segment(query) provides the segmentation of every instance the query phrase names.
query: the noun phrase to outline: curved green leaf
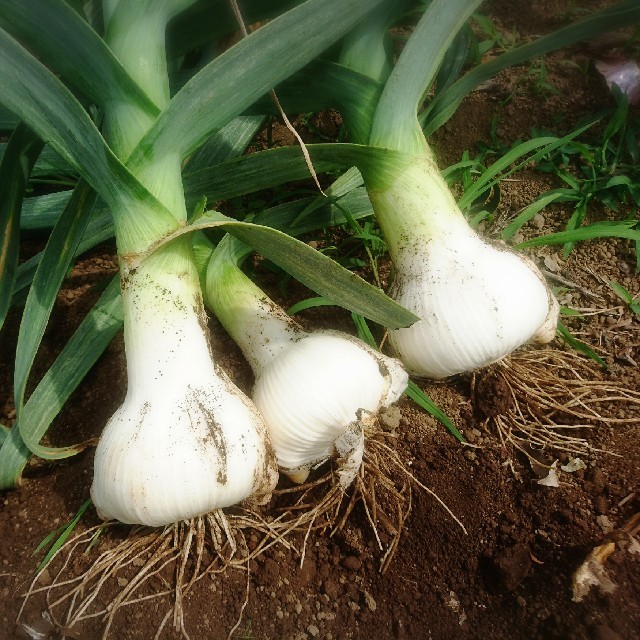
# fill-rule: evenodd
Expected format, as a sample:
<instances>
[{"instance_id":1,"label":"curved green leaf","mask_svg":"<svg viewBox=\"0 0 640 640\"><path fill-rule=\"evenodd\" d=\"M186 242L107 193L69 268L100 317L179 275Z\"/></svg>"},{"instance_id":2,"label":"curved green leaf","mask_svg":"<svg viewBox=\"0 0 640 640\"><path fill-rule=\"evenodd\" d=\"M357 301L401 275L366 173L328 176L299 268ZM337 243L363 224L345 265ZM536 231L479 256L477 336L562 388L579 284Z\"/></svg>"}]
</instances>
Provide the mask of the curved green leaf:
<instances>
[{"instance_id":1,"label":"curved green leaf","mask_svg":"<svg viewBox=\"0 0 640 640\"><path fill-rule=\"evenodd\" d=\"M21 415L28 378L38 349L61 284L66 274L88 220L88 214L96 201L96 193L85 183L81 181L74 191L68 205L51 233L28 295L19 331L14 372L14 397L16 412L16 418L21 424ZM34 452L38 444L29 441L28 434L20 433L28 447Z\"/></svg>"},{"instance_id":2,"label":"curved green leaf","mask_svg":"<svg viewBox=\"0 0 640 640\"><path fill-rule=\"evenodd\" d=\"M155 117L159 112L158 108L139 86L133 81L104 42L80 15L62 0L3 0L0 4L0 26L35 52L80 92L103 106L110 101L126 101Z\"/></svg>"},{"instance_id":3,"label":"curved green leaf","mask_svg":"<svg viewBox=\"0 0 640 640\"><path fill-rule=\"evenodd\" d=\"M206 2L200 2L178 16L168 25L167 42L169 59L177 58L189 52L216 41L222 37L234 34L238 31L238 24L229 0L210 0ZM244 21L248 25L268 19L273 19L283 12L301 3L302 0L242 0L241 8Z\"/></svg>"},{"instance_id":4,"label":"curved green leaf","mask_svg":"<svg viewBox=\"0 0 640 640\"><path fill-rule=\"evenodd\" d=\"M135 211L135 215L118 216L115 221L128 225L126 236L133 236L145 244L148 236L157 237L175 228L176 220L118 160L110 149L82 106L49 70L41 64L7 33L0 28L0 102L20 116L44 141L48 143L100 194L112 211L117 212ZM128 247L124 250L136 250Z\"/></svg>"},{"instance_id":5,"label":"curved green leaf","mask_svg":"<svg viewBox=\"0 0 640 640\"><path fill-rule=\"evenodd\" d=\"M444 56L455 37L481 0L432 0L406 44L386 83L375 114L370 140L370 144L421 154L423 150L424 141L416 122L418 108L426 91L435 77Z\"/></svg>"},{"instance_id":6,"label":"curved green leaf","mask_svg":"<svg viewBox=\"0 0 640 640\"><path fill-rule=\"evenodd\" d=\"M278 98L286 113L299 113L316 112L332 107L339 110L348 126L351 140L357 143L366 143L369 138L370 128L379 96L382 90L381 84L359 72L337 63L323 60L315 60L275 88ZM249 107L247 113L279 114L271 96L265 96Z\"/></svg>"},{"instance_id":7,"label":"curved green leaf","mask_svg":"<svg viewBox=\"0 0 640 640\"><path fill-rule=\"evenodd\" d=\"M83 321L58 357L39 383L23 407L20 426L13 425L0 449L0 489L10 488L19 483L23 469L31 454L20 436L21 432L26 433L30 441L38 443L64 404L121 328L123 324L122 306L119 291L119 278L115 277L111 282L96 304Z\"/></svg>"},{"instance_id":8,"label":"curved green leaf","mask_svg":"<svg viewBox=\"0 0 640 640\"><path fill-rule=\"evenodd\" d=\"M331 299L334 303L390 328L397 328L409 326L418 320L417 316L400 306L381 290L373 286L305 243L272 228L251 223L237 221L217 212L210 212L199 218L189 226L181 228L172 235L165 238L153 248L155 250L161 246L184 234L211 228L221 228L234 236L280 266L298 280L322 296Z\"/></svg>"},{"instance_id":9,"label":"curved green leaf","mask_svg":"<svg viewBox=\"0 0 640 640\"><path fill-rule=\"evenodd\" d=\"M309 62L348 31L360 19L382 2L382 0L307 0L256 31L226 51L194 76L174 97L133 153L128 164L134 169L145 165L150 159L175 154L185 157L202 144L206 138L248 107L259 96L264 94Z\"/></svg>"}]
</instances>

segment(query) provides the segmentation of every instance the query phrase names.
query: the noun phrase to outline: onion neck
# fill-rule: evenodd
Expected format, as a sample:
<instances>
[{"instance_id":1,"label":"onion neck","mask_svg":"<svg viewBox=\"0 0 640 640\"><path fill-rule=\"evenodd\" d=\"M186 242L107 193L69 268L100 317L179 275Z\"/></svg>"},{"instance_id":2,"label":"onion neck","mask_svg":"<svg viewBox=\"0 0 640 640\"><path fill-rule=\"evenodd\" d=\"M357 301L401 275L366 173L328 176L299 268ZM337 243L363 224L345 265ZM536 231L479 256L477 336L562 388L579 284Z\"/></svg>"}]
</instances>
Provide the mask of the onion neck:
<instances>
[{"instance_id":1,"label":"onion neck","mask_svg":"<svg viewBox=\"0 0 640 640\"><path fill-rule=\"evenodd\" d=\"M425 154L414 157L414 162L397 173L396 177L382 188L368 188L369 196L393 261L397 268L401 268L404 262L420 247L431 241L440 242L464 236L475 235L469 226L446 183L440 173L431 152L425 147ZM366 168L363 173L367 181Z\"/></svg>"},{"instance_id":2,"label":"onion neck","mask_svg":"<svg viewBox=\"0 0 640 640\"><path fill-rule=\"evenodd\" d=\"M214 312L224 327L241 349L256 376L267 366L288 346L306 334L293 319L289 316L243 273L237 265L238 256L235 252L233 239L229 236L225 236L214 252L208 266L204 291L207 304Z\"/></svg>"},{"instance_id":3,"label":"onion neck","mask_svg":"<svg viewBox=\"0 0 640 640\"><path fill-rule=\"evenodd\" d=\"M197 273L191 252L189 239L185 237L168 244L143 261L137 269L123 273L121 283L124 313L124 331L128 378L128 398L143 398L164 393L175 394L175 390L183 388L187 382L184 375L189 372L188 378L201 381L200 374L212 374L213 366L206 327L206 316L204 311Z\"/></svg>"}]
</instances>

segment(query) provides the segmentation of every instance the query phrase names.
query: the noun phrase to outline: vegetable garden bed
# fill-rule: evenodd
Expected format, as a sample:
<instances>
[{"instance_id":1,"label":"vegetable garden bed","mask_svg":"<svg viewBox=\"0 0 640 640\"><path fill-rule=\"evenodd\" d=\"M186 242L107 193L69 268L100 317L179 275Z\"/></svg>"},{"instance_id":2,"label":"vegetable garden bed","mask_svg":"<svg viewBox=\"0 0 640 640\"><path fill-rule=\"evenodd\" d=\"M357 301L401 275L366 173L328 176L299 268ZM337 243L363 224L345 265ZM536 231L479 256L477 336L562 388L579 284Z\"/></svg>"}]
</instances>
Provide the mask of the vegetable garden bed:
<instances>
[{"instance_id":1,"label":"vegetable garden bed","mask_svg":"<svg viewBox=\"0 0 640 640\"><path fill-rule=\"evenodd\" d=\"M474 374L465 373L442 382L416 381L462 433L468 444L462 445L434 418L406 397L382 420L385 442L398 454L408 472L444 502L464 530L431 494L416 486L402 494L402 516L373 530L368 509L359 501L340 529L293 533L245 564L204 575L183 594L183 629L191 639L290 639L550 638L608 640L635 638L640 627L640 558L635 517L640 509L640 441L638 437L640 374L640 315L620 293L640 294L634 241L620 238L599 238L579 243L564 257L562 245L527 248L563 305L580 310L582 316L562 319L574 336L594 349L607 368L576 352L559 336L546 348L526 348L506 361ZM484 150L494 161L518 139L528 139L533 128L564 136L585 119L604 111L603 121L577 138L595 145L615 109L615 99L592 65L594 59L634 46L628 32L617 37L587 42L547 56L543 67L530 63L505 71L469 95L452 118L428 139L442 169ZM69 629L52 624L46 607L70 589L34 592L17 618L43 552L33 553L42 539L72 521L89 496L95 448L91 448L62 461L29 460L21 485L0 495L0 638L100 638L105 628L104 616L88 617ZM536 372L542 389L560 361L563 378L572 369L594 386L583 398L597 397L597 389L616 384L624 391L607 393L595 409L600 415L574 434L588 441L589 453L551 449L541 454L510 430L517 367ZM45 443L53 445L95 441L127 393L124 343L121 335L114 339L48 430ZM106 241L76 260L58 295L30 380L39 381L118 270L115 244ZM139 596L170 593L122 607L111 622L109 638L151 639L165 621L162 638L185 637L166 616L173 604L170 586L177 568L171 564L150 579ZM513 36L519 41L555 30L577 17L564 0L536 3L526 12L518 4L495 1L480 6L497 30L492 55ZM555 172L544 172L533 162L501 182L499 206L482 224L486 233L497 237L504 224L542 193L564 185ZM214 358L241 390L249 395L255 379L245 357L215 318L209 317ZM11 424L15 416L11 387L20 314L11 310L0 337L0 424ZM257 283L284 309L315 294L258 259L249 269ZM96 558L132 534L129 525L108 526L89 550L79 546L61 575L67 581L84 575ZM572 212L572 202L553 202L521 229L521 241L563 230ZM355 333L349 311L322 305L296 315L304 330L335 329ZM601 564L606 572L579 602L573 581L577 570L593 550L609 541L616 544ZM336 138L336 112L296 119L296 125L307 143ZM304 235L305 242L344 259L353 258L343 230ZM95 605L104 608L136 577L136 561L107 583ZM280 124L260 132L254 147L294 143L286 127ZM275 205L284 194L270 191L224 205L260 210L251 199ZM102 523L91 506L81 516L70 536L81 535ZM594 200L589 206L588 221L617 220L620 216ZM50 587L63 563L60 555L47 566L34 588ZM43 248L44 240L36 234L21 245L21 261ZM532 463L530 456L557 469L558 487L538 483L550 471ZM246 553L252 553L264 538L261 532L245 529ZM391 268L386 257L379 258L378 273L384 288L389 286ZM366 264L359 273L374 281L361 245L354 254ZM381 495L380 509L393 514L395 506ZM584 9L595 10L612 3L587 1ZM287 494L277 494L271 508L287 504ZM315 196L311 180L296 186ZM397 542L391 563L385 564L385 552ZM294 486L282 478L278 490ZM55 612L64 621L65 603Z\"/></svg>"}]
</instances>

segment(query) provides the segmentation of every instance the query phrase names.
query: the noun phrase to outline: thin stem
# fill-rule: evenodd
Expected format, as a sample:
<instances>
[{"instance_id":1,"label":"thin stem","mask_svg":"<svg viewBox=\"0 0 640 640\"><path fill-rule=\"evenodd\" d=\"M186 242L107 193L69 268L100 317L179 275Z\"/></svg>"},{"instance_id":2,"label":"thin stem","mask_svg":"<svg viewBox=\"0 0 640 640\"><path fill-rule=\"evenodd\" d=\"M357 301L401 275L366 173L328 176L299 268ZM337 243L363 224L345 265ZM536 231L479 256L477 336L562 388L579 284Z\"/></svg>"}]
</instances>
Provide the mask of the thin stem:
<instances>
[{"instance_id":1,"label":"thin stem","mask_svg":"<svg viewBox=\"0 0 640 640\"><path fill-rule=\"evenodd\" d=\"M258 287L247 277L237 265L238 248L230 236L225 236L214 252L209 262L204 290L207 305L212 309L225 328L240 347L256 375L283 349L291 342L300 338L304 333L296 323Z\"/></svg>"}]
</instances>

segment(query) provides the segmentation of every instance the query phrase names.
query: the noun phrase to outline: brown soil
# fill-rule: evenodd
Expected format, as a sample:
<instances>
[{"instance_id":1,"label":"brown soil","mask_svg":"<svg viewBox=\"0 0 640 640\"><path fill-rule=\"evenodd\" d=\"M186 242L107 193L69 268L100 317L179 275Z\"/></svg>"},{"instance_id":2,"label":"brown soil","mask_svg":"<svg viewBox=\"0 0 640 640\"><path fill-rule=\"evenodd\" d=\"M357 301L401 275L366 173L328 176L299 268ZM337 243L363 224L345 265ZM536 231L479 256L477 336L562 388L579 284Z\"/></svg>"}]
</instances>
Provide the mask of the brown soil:
<instances>
[{"instance_id":1,"label":"brown soil","mask_svg":"<svg viewBox=\"0 0 640 640\"><path fill-rule=\"evenodd\" d=\"M500 438L490 418L513 410L495 366L488 375L463 376L443 384L420 383L463 432L473 447L462 447L440 424L405 398L402 402L396 445L409 470L445 502L466 529L466 534L431 496L416 488L394 560L384 575L379 570L383 556L362 507L358 505L340 532L311 533L303 566L297 553L277 545L250 563L248 601L244 609L248 574L236 569L200 580L184 602L186 630L192 640L224 639L241 616L235 639L428 639L470 638L632 640L640 635L640 555L629 550L624 533L604 567L615 588L607 592L595 586L581 602L572 601L572 575L593 549L604 541L610 529L621 529L640 509L638 426L609 423L610 418L639 418L638 405L611 401L589 430L578 431L595 447L609 452L582 456L587 468L570 473L559 470L559 487L541 486L527 458ZM44 536L71 519L88 495L92 470L91 450L58 464L32 461L20 488L5 493L0 500L0 638L52 638L64 636L42 617L46 608L42 595L31 597L19 624L16 615L40 557L32 553ZM607 373L592 365L592 380L615 381L632 390L640 389L640 322L606 285L613 278L637 296L640 290L631 243L612 239L582 244L563 262L559 248L543 248L531 254L542 267L576 285L561 294L563 303L587 310L584 321L570 323L573 333L596 348L611 367ZM597 42L548 58L549 80L561 90L558 95L532 93L522 82L513 100L503 107L499 103L525 71L518 68L502 75L488 90L470 95L454 118L433 139L443 167L459 159L461 152L488 138L492 115L498 110L500 138L507 143L527 135L531 126L548 126L563 116L557 131L568 131L578 118L612 103L603 83L593 75L587 79L567 61L588 61ZM49 440L61 444L94 437L125 395L125 380L122 341L116 339L55 422ZM98 296L98 287L114 270L112 249L104 246L76 266L59 298L33 379L42 374ZM540 34L562 25L569 3L557 0L533 3L535 10L496 0L485 8L506 33ZM115 618L110 637L118 640L152 638L171 602L160 598L124 608ZM529 170L504 183L499 217L511 215L550 185L547 177ZM241 354L213 320L214 347L221 363L242 389L250 392L252 379ZM0 423L11 424L10 368L17 329L14 316L0 343ZM98 554L121 540L128 528L106 532L94 548L71 564L70 575L84 571ZM525 236L560 229L568 211L561 205L547 209L525 232ZM346 313L318 309L302 314L307 326L349 326ZM102 622L95 618L66 635L90 640L100 637ZM91 509L77 527L82 532L100 521ZM545 462L570 460L565 452L545 452ZM55 575L54 566L41 579L45 585ZM293 288L288 303L306 293ZM163 638L181 637L167 626ZM391 535L381 530L381 542L388 545ZM291 540L300 549L303 536ZM589 9L601 3L583 2ZM160 576L152 588L162 587Z\"/></svg>"}]
</instances>

